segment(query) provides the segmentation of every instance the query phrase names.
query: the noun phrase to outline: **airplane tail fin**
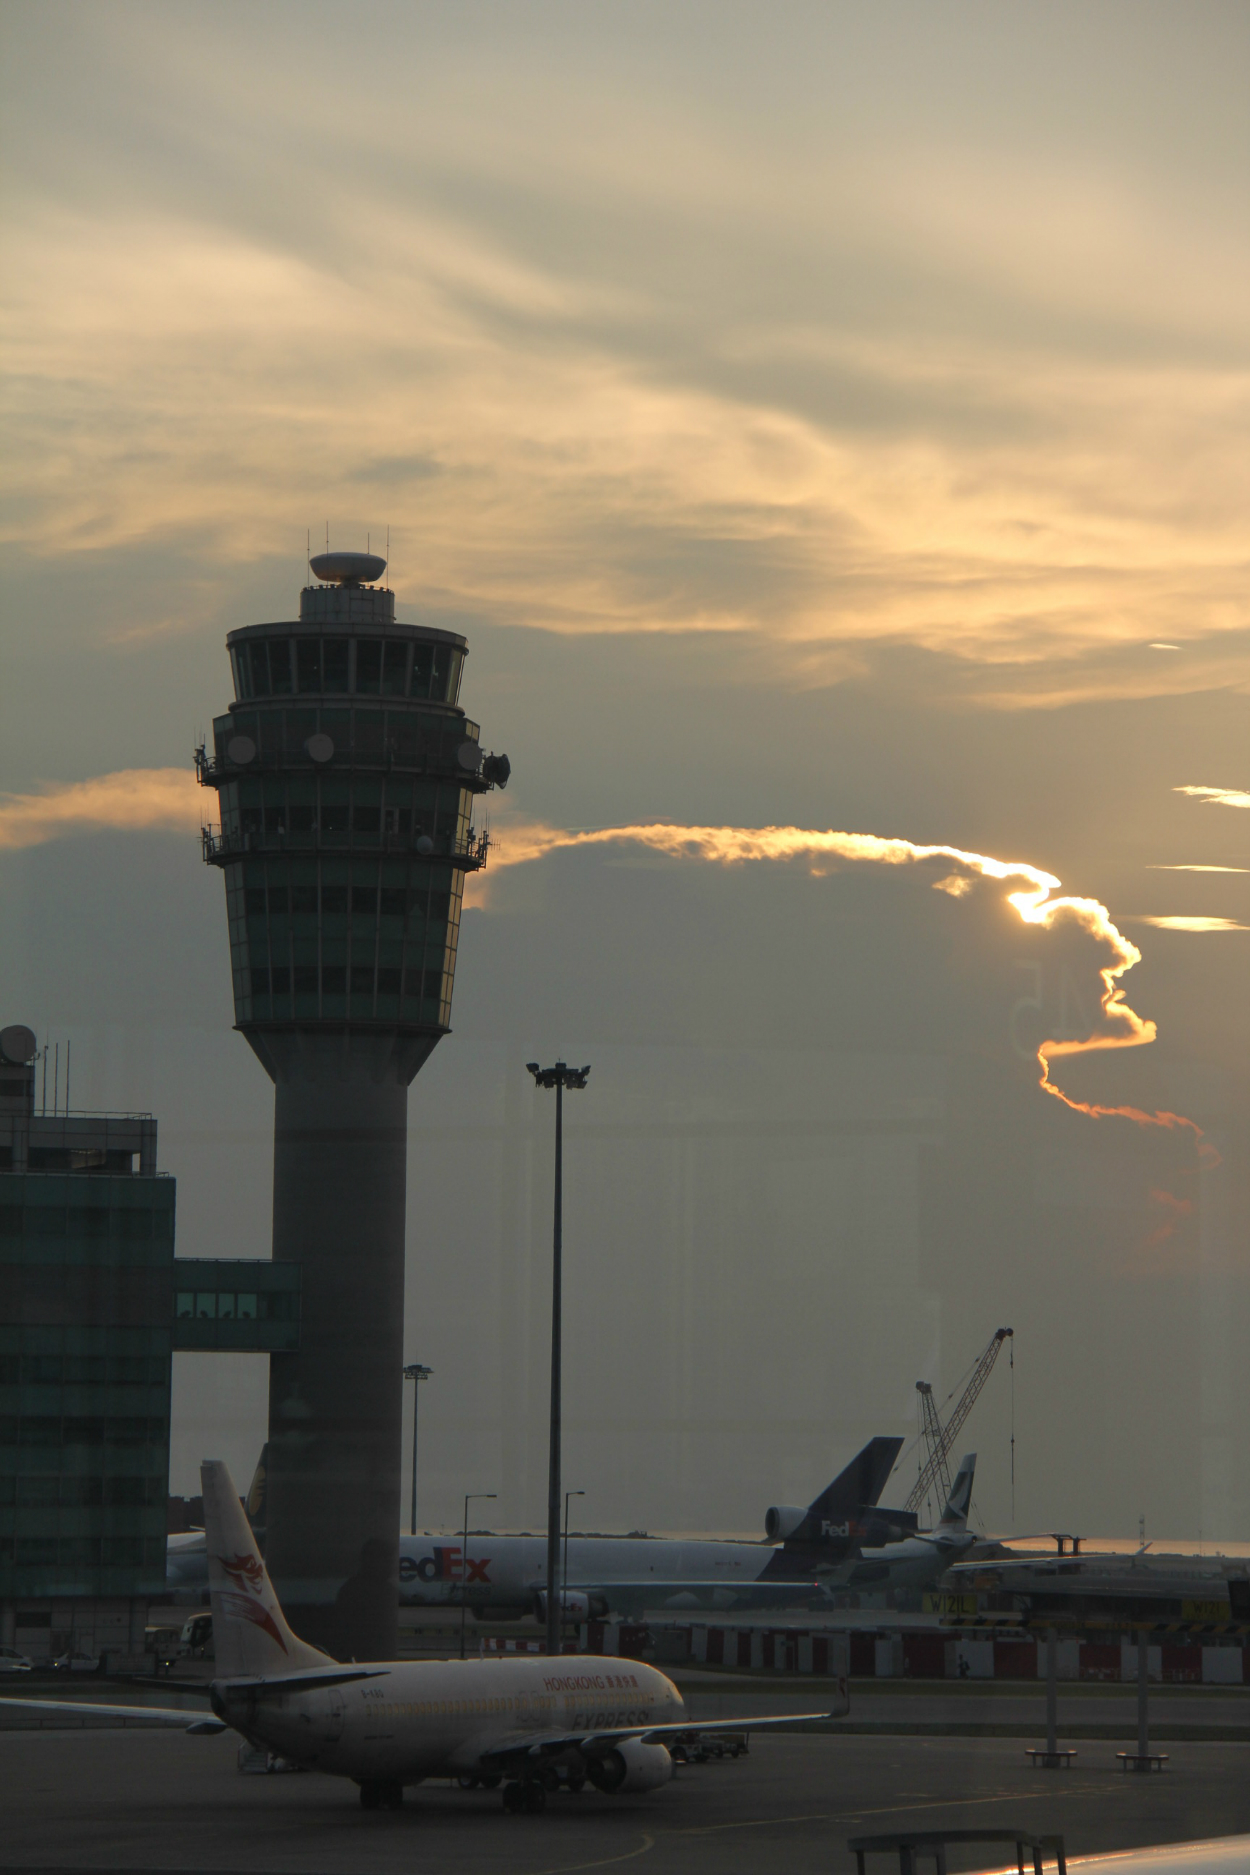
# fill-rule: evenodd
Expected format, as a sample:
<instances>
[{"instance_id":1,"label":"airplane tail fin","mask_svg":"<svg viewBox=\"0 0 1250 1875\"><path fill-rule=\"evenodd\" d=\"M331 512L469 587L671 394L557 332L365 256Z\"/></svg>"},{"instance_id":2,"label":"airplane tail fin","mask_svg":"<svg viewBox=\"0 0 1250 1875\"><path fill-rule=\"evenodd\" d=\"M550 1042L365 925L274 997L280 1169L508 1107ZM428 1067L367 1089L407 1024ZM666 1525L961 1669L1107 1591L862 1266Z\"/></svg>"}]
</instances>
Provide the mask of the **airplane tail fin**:
<instances>
[{"instance_id":1,"label":"airplane tail fin","mask_svg":"<svg viewBox=\"0 0 1250 1875\"><path fill-rule=\"evenodd\" d=\"M850 1463L810 1505L802 1522L792 1533L792 1538L801 1541L817 1541L835 1532L825 1528L846 1523L861 1506L875 1506L895 1463L904 1440L897 1437L873 1437Z\"/></svg>"},{"instance_id":2,"label":"airplane tail fin","mask_svg":"<svg viewBox=\"0 0 1250 1875\"><path fill-rule=\"evenodd\" d=\"M941 1519L940 1527L947 1529L955 1528L962 1530L966 1528L972 1493L977 1454L971 1453L962 1459Z\"/></svg>"},{"instance_id":3,"label":"airplane tail fin","mask_svg":"<svg viewBox=\"0 0 1250 1875\"><path fill-rule=\"evenodd\" d=\"M201 1468L214 1646L219 1679L284 1674L322 1664L330 1657L297 1638L287 1625L228 1468L223 1461L204 1461Z\"/></svg>"}]
</instances>

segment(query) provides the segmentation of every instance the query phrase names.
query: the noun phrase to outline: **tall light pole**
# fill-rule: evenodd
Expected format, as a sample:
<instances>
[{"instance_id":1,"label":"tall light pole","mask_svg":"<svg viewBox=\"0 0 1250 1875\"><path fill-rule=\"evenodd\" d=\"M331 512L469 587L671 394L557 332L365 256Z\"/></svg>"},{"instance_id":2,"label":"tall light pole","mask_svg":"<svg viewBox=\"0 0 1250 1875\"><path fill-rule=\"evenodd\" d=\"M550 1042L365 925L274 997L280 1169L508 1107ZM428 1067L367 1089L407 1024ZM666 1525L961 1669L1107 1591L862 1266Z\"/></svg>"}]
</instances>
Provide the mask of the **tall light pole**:
<instances>
[{"instance_id":1,"label":"tall light pole","mask_svg":"<svg viewBox=\"0 0 1250 1875\"><path fill-rule=\"evenodd\" d=\"M568 1553L569 1531L569 1504L572 1496L583 1496L587 1494L582 1490L567 1491L564 1495L564 1539L563 1564L561 1581L562 1599L568 1587ZM561 1611L563 1615L563 1604Z\"/></svg>"},{"instance_id":2,"label":"tall light pole","mask_svg":"<svg viewBox=\"0 0 1250 1875\"><path fill-rule=\"evenodd\" d=\"M419 1384L433 1375L433 1369L418 1362L403 1367L403 1377L414 1382L414 1398L411 1477L411 1534L415 1536L417 1529L417 1449Z\"/></svg>"},{"instance_id":3,"label":"tall light pole","mask_svg":"<svg viewBox=\"0 0 1250 1875\"><path fill-rule=\"evenodd\" d=\"M466 1495L464 1501L464 1520L463 1543L461 1555L461 1599L462 1615L460 1635L460 1659L465 1659L465 1633L467 1609L468 1563L467 1548L468 1526L468 1507L471 1501L497 1498L497 1493L476 1493Z\"/></svg>"},{"instance_id":4,"label":"tall light pole","mask_svg":"<svg viewBox=\"0 0 1250 1875\"><path fill-rule=\"evenodd\" d=\"M551 1362L550 1441L546 1589L546 1644L549 1657L559 1654L561 1612L557 1600L560 1530L561 1450L561 1303L562 1281L562 1099L564 1088L584 1090L591 1067L570 1068L561 1060L552 1067L544 1070L535 1061L526 1065L539 1087L556 1088L556 1101Z\"/></svg>"}]
</instances>

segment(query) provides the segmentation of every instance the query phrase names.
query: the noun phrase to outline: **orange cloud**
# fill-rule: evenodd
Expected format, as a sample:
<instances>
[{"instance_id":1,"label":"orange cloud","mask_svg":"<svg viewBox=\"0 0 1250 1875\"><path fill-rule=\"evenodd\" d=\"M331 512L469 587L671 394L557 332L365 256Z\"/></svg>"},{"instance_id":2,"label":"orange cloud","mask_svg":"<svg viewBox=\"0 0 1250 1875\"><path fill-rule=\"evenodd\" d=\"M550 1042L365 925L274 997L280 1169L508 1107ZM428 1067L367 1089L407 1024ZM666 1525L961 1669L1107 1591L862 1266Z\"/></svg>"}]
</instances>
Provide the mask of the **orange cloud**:
<instances>
[{"instance_id":1,"label":"orange cloud","mask_svg":"<svg viewBox=\"0 0 1250 1875\"><path fill-rule=\"evenodd\" d=\"M158 829L192 832L202 825L204 797L191 771L180 768L123 770L75 783L51 785L37 793L0 795L0 849L21 849L75 833L105 829L119 830Z\"/></svg>"},{"instance_id":2,"label":"orange cloud","mask_svg":"<svg viewBox=\"0 0 1250 1875\"><path fill-rule=\"evenodd\" d=\"M1237 790L1205 785L1187 785L1174 788L1173 791L1201 799L1206 804L1222 805L1234 808L1250 809L1250 791Z\"/></svg>"},{"instance_id":3,"label":"orange cloud","mask_svg":"<svg viewBox=\"0 0 1250 1875\"><path fill-rule=\"evenodd\" d=\"M818 875L829 860L902 866L938 860L951 869L934 884L955 897L975 878L1019 884L1006 897L1023 922L1047 929L1072 923L1097 942L1109 959L1098 971L1102 982L1099 1025L1081 1040L1045 1039L1038 1050L1041 1088L1066 1105L1093 1118L1123 1117L1142 1125L1189 1129L1196 1135L1204 1158L1215 1159L1195 1122L1168 1111L1147 1112L1130 1106L1109 1107L1075 1100L1050 1081L1051 1062L1093 1050L1145 1045L1156 1040L1156 1023L1139 1015L1126 1001L1120 979L1141 959L1140 950L1118 930L1105 906L1090 897L1054 896L1061 883L1055 876L1025 862L1008 862L945 845L922 845L902 839L865 834L784 827L749 828L684 826L671 823L649 823L594 830L565 831L538 822L506 827L502 840L494 849L493 866L530 862L558 849L622 843L638 843L675 858L695 858L731 866L751 861L807 859Z\"/></svg>"}]
</instances>

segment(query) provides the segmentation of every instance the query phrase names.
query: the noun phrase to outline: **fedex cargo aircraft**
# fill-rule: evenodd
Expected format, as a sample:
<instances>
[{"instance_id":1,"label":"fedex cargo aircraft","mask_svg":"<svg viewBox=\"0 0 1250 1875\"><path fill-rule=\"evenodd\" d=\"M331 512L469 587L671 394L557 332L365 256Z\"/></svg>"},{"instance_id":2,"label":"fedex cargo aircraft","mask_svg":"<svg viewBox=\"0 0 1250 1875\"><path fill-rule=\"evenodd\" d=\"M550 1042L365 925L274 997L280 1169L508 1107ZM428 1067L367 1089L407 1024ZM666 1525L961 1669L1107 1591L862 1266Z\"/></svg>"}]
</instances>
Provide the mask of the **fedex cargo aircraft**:
<instances>
[{"instance_id":1,"label":"fedex cargo aircraft","mask_svg":"<svg viewBox=\"0 0 1250 1875\"><path fill-rule=\"evenodd\" d=\"M569 1537L563 1599L568 1616L577 1619L668 1608L722 1610L800 1605L823 1594L837 1565L866 1547L879 1547L906 1539L916 1530L915 1514L878 1508L878 1501L903 1441L894 1437L872 1439L809 1506L771 1506L765 1517L765 1540L758 1542L621 1537ZM546 1536L469 1536L467 1557L460 1537L399 1536L399 1597L401 1605L458 1607L465 1601L478 1616L512 1617L545 1612ZM207 1562L202 1535L171 1538L166 1577L171 1590L207 1588ZM260 1470L245 1503L252 1525L264 1527L263 1485Z\"/></svg>"}]
</instances>

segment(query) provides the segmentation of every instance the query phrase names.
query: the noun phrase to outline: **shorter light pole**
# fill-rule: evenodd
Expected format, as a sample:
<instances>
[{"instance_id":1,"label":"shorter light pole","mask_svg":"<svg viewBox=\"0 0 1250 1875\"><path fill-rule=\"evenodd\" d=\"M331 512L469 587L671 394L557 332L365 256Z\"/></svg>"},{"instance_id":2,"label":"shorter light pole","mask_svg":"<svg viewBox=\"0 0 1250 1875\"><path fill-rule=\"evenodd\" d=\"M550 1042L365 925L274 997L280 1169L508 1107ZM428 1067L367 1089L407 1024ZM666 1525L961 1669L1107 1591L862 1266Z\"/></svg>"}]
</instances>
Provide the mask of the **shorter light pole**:
<instances>
[{"instance_id":1,"label":"shorter light pole","mask_svg":"<svg viewBox=\"0 0 1250 1875\"><path fill-rule=\"evenodd\" d=\"M477 1493L466 1495L464 1499L464 1513L463 1544L461 1556L462 1586L462 1615L460 1637L460 1659L465 1659L467 1603L468 1569L467 1543L468 1531L468 1508L471 1501L496 1499L497 1493Z\"/></svg>"},{"instance_id":2,"label":"shorter light pole","mask_svg":"<svg viewBox=\"0 0 1250 1875\"><path fill-rule=\"evenodd\" d=\"M434 1370L419 1363L414 1363L403 1367L403 1377L414 1382L414 1398L412 1454L411 1503L411 1534L415 1537L417 1530L417 1448L419 1384L430 1377Z\"/></svg>"},{"instance_id":3,"label":"shorter light pole","mask_svg":"<svg viewBox=\"0 0 1250 1875\"><path fill-rule=\"evenodd\" d=\"M564 1615L564 1597L567 1593L568 1581L569 1505L572 1496L585 1496L585 1492L580 1490L566 1492L564 1499L564 1535L562 1581L561 1591L562 1595L561 1615Z\"/></svg>"}]
</instances>

